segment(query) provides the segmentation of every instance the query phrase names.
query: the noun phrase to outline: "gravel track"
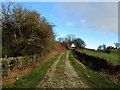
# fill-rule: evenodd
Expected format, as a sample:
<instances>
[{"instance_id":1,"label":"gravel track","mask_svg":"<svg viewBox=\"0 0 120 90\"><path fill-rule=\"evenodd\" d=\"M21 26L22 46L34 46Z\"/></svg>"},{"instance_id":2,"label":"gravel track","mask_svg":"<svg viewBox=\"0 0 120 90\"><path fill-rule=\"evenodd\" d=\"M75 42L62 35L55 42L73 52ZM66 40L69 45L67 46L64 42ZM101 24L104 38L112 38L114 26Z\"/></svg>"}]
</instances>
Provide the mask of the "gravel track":
<instances>
[{"instance_id":1,"label":"gravel track","mask_svg":"<svg viewBox=\"0 0 120 90\"><path fill-rule=\"evenodd\" d=\"M88 88L88 86L83 83L80 79L77 74L74 70L70 63L69 58L68 60L69 51L62 53L59 57L54 63L51 67L47 72L44 78L37 84L36 88Z\"/></svg>"}]
</instances>

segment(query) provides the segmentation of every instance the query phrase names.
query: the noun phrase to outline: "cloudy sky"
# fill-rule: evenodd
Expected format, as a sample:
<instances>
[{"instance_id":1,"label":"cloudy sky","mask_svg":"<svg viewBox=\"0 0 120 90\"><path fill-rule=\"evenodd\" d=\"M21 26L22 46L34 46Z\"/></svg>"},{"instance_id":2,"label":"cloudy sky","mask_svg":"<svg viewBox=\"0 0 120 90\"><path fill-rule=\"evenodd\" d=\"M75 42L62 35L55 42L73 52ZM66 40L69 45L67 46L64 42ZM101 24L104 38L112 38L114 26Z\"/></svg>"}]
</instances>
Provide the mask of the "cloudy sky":
<instances>
[{"instance_id":1,"label":"cloudy sky","mask_svg":"<svg viewBox=\"0 0 120 90\"><path fill-rule=\"evenodd\" d=\"M108 46L112 45L113 47L115 42L118 42L118 3L116 2L21 2L20 4L27 8L38 11L43 16L47 18L47 20L55 24L56 26L54 29L54 30L57 35L56 39L59 37L64 37L69 34L73 34L77 37L81 38L86 42L87 48L95 48L95 49L100 45L105 44Z\"/></svg>"},{"instance_id":2,"label":"cloudy sky","mask_svg":"<svg viewBox=\"0 0 120 90\"><path fill-rule=\"evenodd\" d=\"M63 16L71 21L72 22L68 22L69 25L72 25L76 23L77 21L78 23L79 24L85 24L85 25L90 27L91 28L96 29L98 31L105 33L116 33L118 32L118 28L117 24L118 20L118 8L117 3L97 3L93 2L79 3L75 2L77 3L63 3L59 5L60 10ZM78 25L80 26L82 25L80 25Z\"/></svg>"}]
</instances>

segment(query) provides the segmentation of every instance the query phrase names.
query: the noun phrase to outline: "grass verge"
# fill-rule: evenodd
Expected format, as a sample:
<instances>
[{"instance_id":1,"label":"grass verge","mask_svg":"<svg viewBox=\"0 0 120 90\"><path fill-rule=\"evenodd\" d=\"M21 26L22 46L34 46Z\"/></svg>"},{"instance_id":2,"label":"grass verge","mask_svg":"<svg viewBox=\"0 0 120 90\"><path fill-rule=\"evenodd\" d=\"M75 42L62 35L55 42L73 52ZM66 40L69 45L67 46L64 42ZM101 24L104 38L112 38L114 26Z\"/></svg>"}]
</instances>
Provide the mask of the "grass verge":
<instances>
[{"instance_id":1,"label":"grass verge","mask_svg":"<svg viewBox=\"0 0 120 90\"><path fill-rule=\"evenodd\" d=\"M74 57L74 56L71 51L69 54L69 59L71 63L71 64L76 72L77 72L78 76L80 77L83 82L84 83L88 85L89 85L90 88L119 88L120 84L120 83L115 82L113 78L111 77L106 76L99 73L100 72L91 71L93 70L88 70L88 69L83 67L83 66L78 63Z\"/></svg>"},{"instance_id":2,"label":"grass verge","mask_svg":"<svg viewBox=\"0 0 120 90\"><path fill-rule=\"evenodd\" d=\"M56 55L47 62L43 63L40 67L41 68L39 68L34 71L32 72L34 73L28 74L24 77L18 78L18 80L17 80L15 85L13 84L7 84L2 86L3 90L5 88L32 88L36 85L34 84L38 84L36 83L41 80L46 73L47 71L53 63L57 60L61 53L59 53Z\"/></svg>"}]
</instances>

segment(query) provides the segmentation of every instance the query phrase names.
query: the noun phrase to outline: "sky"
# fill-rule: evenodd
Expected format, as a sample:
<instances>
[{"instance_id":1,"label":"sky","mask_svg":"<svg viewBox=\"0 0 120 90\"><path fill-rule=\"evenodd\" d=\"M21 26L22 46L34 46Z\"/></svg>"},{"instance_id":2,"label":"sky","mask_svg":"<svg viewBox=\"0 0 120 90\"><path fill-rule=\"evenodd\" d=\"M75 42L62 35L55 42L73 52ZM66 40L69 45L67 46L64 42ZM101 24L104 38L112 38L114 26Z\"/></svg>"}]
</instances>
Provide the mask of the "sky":
<instances>
[{"instance_id":1,"label":"sky","mask_svg":"<svg viewBox=\"0 0 120 90\"><path fill-rule=\"evenodd\" d=\"M80 38L85 41L86 45L87 48L96 49L100 45L106 44L108 46L114 46L114 42L118 42L118 3L116 2L20 2L20 4L29 9L37 11L50 22L54 24L55 24L54 31L57 34L56 39L60 37L66 37L66 35L71 34L75 35L76 38Z\"/></svg>"}]
</instances>

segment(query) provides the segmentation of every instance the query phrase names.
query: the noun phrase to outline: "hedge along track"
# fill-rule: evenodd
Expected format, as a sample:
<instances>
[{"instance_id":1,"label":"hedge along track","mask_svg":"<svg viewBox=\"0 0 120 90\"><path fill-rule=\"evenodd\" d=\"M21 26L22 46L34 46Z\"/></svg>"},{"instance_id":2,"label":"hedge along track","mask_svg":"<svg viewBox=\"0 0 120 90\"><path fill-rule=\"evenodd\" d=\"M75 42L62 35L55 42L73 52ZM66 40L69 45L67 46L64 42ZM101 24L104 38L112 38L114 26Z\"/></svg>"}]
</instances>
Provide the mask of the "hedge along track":
<instances>
[{"instance_id":1,"label":"hedge along track","mask_svg":"<svg viewBox=\"0 0 120 90\"><path fill-rule=\"evenodd\" d=\"M88 68L89 68L95 71L103 72L107 74L113 76L111 75L115 76L120 75L120 65L114 65L106 61L108 60L101 58L89 55L85 53L74 50L75 51L73 51L76 56L74 57L78 60Z\"/></svg>"}]
</instances>

